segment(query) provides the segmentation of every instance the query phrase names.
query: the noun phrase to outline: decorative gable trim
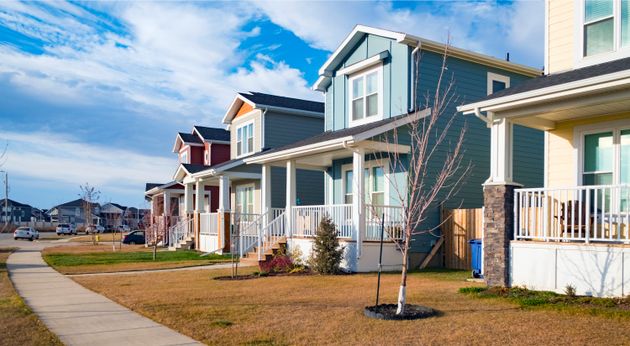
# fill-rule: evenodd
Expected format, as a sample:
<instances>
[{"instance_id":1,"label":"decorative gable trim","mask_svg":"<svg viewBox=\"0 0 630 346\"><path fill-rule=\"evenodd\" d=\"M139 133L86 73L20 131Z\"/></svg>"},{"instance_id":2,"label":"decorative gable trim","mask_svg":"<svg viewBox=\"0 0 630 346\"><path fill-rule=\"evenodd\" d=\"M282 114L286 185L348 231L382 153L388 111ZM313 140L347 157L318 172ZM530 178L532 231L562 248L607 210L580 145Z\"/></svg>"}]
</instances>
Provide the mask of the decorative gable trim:
<instances>
[{"instance_id":1,"label":"decorative gable trim","mask_svg":"<svg viewBox=\"0 0 630 346\"><path fill-rule=\"evenodd\" d=\"M385 59L389 58L390 54L389 51L384 51L380 53L369 58L346 67L341 69L337 71L336 75L349 75L371 67L380 63Z\"/></svg>"}]
</instances>

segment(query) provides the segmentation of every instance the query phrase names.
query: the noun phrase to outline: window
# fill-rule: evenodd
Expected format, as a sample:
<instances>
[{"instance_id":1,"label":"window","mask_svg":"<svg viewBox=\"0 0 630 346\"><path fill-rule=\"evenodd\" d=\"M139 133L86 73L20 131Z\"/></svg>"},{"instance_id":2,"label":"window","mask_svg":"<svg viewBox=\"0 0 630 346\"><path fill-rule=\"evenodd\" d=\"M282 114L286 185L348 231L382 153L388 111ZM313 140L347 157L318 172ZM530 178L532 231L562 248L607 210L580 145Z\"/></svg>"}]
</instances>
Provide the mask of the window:
<instances>
[{"instance_id":1,"label":"window","mask_svg":"<svg viewBox=\"0 0 630 346\"><path fill-rule=\"evenodd\" d=\"M377 166L375 161L370 167L365 168L364 174L364 190L366 203L374 205L386 205L385 176L385 170L383 166ZM353 200L353 184L352 186L353 172L351 168L344 171L344 177L343 181L344 187L344 204L351 204Z\"/></svg>"},{"instance_id":2,"label":"window","mask_svg":"<svg viewBox=\"0 0 630 346\"><path fill-rule=\"evenodd\" d=\"M237 129L237 141L236 145L237 149L237 156L245 155L253 152L253 123L249 123L242 126Z\"/></svg>"},{"instance_id":3,"label":"window","mask_svg":"<svg viewBox=\"0 0 630 346\"><path fill-rule=\"evenodd\" d=\"M605 132L603 133L587 134L584 138L583 181L584 185L607 185L612 184L613 172L613 155L614 151L613 144L613 132Z\"/></svg>"},{"instance_id":4,"label":"window","mask_svg":"<svg viewBox=\"0 0 630 346\"><path fill-rule=\"evenodd\" d=\"M237 212L245 213L246 214L250 214L254 212L254 185L246 185L244 186L237 186L236 189L235 201L236 207Z\"/></svg>"},{"instance_id":5,"label":"window","mask_svg":"<svg viewBox=\"0 0 630 346\"><path fill-rule=\"evenodd\" d=\"M205 161L206 165L210 165L211 160L210 149L209 147L206 151L205 149Z\"/></svg>"},{"instance_id":6,"label":"window","mask_svg":"<svg viewBox=\"0 0 630 346\"><path fill-rule=\"evenodd\" d=\"M581 53L583 57L587 57L603 53L616 51L630 44L630 27L629 23L630 7L630 0L584 0L582 23L582 28L583 44Z\"/></svg>"},{"instance_id":7,"label":"window","mask_svg":"<svg viewBox=\"0 0 630 346\"><path fill-rule=\"evenodd\" d=\"M487 72L487 94L489 95L502 90L510 87L510 77L490 72Z\"/></svg>"},{"instance_id":8,"label":"window","mask_svg":"<svg viewBox=\"0 0 630 346\"><path fill-rule=\"evenodd\" d=\"M180 153L180 162L186 164L188 164L188 155L187 151L184 151Z\"/></svg>"},{"instance_id":9,"label":"window","mask_svg":"<svg viewBox=\"0 0 630 346\"><path fill-rule=\"evenodd\" d=\"M349 78L350 120L350 124L353 125L370 122L378 119L382 117L382 86L382 66L380 65L377 67L354 75Z\"/></svg>"}]
</instances>

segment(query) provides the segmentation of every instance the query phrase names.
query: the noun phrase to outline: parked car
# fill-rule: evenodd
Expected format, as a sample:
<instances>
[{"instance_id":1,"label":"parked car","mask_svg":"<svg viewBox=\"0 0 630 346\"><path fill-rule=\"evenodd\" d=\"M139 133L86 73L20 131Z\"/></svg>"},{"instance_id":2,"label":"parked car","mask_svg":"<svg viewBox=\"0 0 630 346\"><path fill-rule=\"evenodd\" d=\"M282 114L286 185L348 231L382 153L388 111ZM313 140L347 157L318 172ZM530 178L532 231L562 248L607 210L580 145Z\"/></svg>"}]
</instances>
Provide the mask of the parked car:
<instances>
[{"instance_id":1,"label":"parked car","mask_svg":"<svg viewBox=\"0 0 630 346\"><path fill-rule=\"evenodd\" d=\"M129 226L125 224L126 225L121 225L117 227L117 230L121 232L127 232L131 231L130 227Z\"/></svg>"},{"instance_id":2,"label":"parked car","mask_svg":"<svg viewBox=\"0 0 630 346\"><path fill-rule=\"evenodd\" d=\"M134 231L126 235L123 239L123 244L127 244L131 245L138 244L145 244L145 235L144 231L143 231L137 230L139 231Z\"/></svg>"},{"instance_id":3,"label":"parked car","mask_svg":"<svg viewBox=\"0 0 630 346\"><path fill-rule=\"evenodd\" d=\"M88 225L85 229L85 234L98 233L104 233L105 229L103 226L99 225Z\"/></svg>"},{"instance_id":4,"label":"parked car","mask_svg":"<svg viewBox=\"0 0 630 346\"><path fill-rule=\"evenodd\" d=\"M76 228L73 224L67 223L59 223L56 229L56 234L58 235L69 234L76 235L77 233Z\"/></svg>"},{"instance_id":5,"label":"parked car","mask_svg":"<svg viewBox=\"0 0 630 346\"><path fill-rule=\"evenodd\" d=\"M14 238L15 240L20 239L26 239L32 241L35 239L39 239L39 232L33 228L31 227L18 227L14 232Z\"/></svg>"}]
</instances>

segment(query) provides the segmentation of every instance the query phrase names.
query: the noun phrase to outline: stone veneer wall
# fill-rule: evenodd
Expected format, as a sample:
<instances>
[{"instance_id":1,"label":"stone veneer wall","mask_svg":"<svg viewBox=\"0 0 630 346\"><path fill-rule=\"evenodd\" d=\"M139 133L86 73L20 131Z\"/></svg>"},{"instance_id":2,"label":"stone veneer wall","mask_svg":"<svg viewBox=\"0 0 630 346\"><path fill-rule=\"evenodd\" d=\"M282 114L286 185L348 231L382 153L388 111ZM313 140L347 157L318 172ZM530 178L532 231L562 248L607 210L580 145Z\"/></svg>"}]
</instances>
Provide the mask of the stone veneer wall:
<instances>
[{"instance_id":1,"label":"stone veneer wall","mask_svg":"<svg viewBox=\"0 0 630 346\"><path fill-rule=\"evenodd\" d=\"M517 187L513 185L484 185L484 204L485 208L484 217L485 230L484 231L484 274L485 280L488 286L509 286L509 263L510 257L509 250L510 242L513 237L513 225L514 217L513 213L514 201L514 189Z\"/></svg>"}]
</instances>

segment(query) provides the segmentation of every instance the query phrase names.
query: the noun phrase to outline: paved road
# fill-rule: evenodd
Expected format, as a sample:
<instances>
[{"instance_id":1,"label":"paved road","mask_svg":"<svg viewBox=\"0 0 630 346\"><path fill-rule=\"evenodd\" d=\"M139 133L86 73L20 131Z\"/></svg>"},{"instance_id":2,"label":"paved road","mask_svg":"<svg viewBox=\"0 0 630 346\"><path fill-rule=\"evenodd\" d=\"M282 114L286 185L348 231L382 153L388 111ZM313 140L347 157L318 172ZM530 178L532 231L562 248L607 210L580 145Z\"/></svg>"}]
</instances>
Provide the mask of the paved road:
<instances>
[{"instance_id":1,"label":"paved road","mask_svg":"<svg viewBox=\"0 0 630 346\"><path fill-rule=\"evenodd\" d=\"M7 267L16 290L22 296L29 307L39 316L43 323L67 345L200 345L196 341L136 313L96 293L89 290L60 274L45 264L41 257L41 249L47 246L58 245L58 241L16 241L0 233L0 247L11 246L21 248L7 259Z\"/></svg>"}]
</instances>

